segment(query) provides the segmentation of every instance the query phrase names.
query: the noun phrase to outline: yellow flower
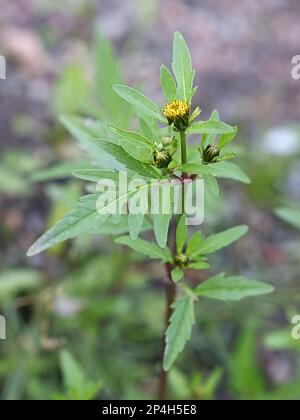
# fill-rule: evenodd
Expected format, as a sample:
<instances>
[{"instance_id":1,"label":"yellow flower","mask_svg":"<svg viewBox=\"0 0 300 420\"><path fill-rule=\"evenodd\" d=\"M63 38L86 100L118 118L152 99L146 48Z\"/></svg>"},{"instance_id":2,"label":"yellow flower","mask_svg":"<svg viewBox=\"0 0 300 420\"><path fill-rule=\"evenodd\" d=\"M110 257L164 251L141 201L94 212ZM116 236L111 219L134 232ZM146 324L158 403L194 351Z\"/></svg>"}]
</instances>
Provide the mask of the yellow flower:
<instances>
[{"instance_id":1,"label":"yellow flower","mask_svg":"<svg viewBox=\"0 0 300 420\"><path fill-rule=\"evenodd\" d=\"M187 116L185 115L189 115L190 109L190 107L188 103L182 100L173 100L165 105L163 109L163 113L168 119L173 120L178 117L183 118Z\"/></svg>"},{"instance_id":2,"label":"yellow flower","mask_svg":"<svg viewBox=\"0 0 300 420\"><path fill-rule=\"evenodd\" d=\"M182 100L178 100L176 99L166 104L163 109L163 113L166 118L167 118L170 125L174 123L174 125L179 131L183 131L188 127L188 123L190 112L190 106L186 101Z\"/></svg>"}]
</instances>

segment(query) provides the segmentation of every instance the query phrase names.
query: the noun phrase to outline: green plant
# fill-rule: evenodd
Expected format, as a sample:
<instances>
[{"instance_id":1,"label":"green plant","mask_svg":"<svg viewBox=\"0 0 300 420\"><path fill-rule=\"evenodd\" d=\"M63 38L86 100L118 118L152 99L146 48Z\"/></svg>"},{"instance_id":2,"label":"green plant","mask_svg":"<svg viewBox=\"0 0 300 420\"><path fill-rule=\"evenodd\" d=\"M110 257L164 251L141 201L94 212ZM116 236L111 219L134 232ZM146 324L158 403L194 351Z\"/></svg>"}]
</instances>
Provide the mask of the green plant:
<instances>
[{"instance_id":1,"label":"green plant","mask_svg":"<svg viewBox=\"0 0 300 420\"><path fill-rule=\"evenodd\" d=\"M226 276L222 272L193 287L188 281L187 269L204 270L209 269L208 256L240 239L249 229L245 226L239 226L205 237L198 231L189 236L188 221L190 216L186 210L188 188L203 180L207 191L217 196L219 192L217 178L228 178L247 183L251 181L236 164L226 161L235 157L234 153L225 151L237 134L237 128L220 121L218 112L214 111L208 121L196 121L202 111L197 107L191 111L193 97L197 89L194 85L194 72L189 51L182 35L176 31L174 35L173 62L173 71L175 78L165 66L161 67L161 86L167 103L162 109L140 92L123 84L116 84L108 92L107 83L98 83L105 97L103 115L109 115L109 123L92 124L74 117L63 117L62 122L78 140L80 145L98 165L72 171L75 177L95 184L93 193L82 197L76 207L34 244L28 251L29 257L66 240L84 234L108 234L117 235L116 243L130 248L162 263L166 273L166 335L162 361L162 369L159 382L159 399L165 399L167 387L167 373L190 337L194 321L194 305L204 297L213 299L238 301L246 297L273 292L272 287L264 283L248 280L242 276ZM164 187L162 196L159 192L155 196L159 211L149 212L147 201L153 187ZM111 59L107 61L113 70L104 69L111 82L116 82L112 78L120 79L120 74L111 58L111 52L104 48L103 52ZM132 131L130 122L131 107L135 109L140 131ZM167 212L162 210L163 195L168 195L172 204ZM131 187L124 190L122 175L124 171ZM187 140L192 135L197 136L198 145L189 144ZM156 242L151 240L152 229ZM143 232L148 232L142 239Z\"/></svg>"}]
</instances>

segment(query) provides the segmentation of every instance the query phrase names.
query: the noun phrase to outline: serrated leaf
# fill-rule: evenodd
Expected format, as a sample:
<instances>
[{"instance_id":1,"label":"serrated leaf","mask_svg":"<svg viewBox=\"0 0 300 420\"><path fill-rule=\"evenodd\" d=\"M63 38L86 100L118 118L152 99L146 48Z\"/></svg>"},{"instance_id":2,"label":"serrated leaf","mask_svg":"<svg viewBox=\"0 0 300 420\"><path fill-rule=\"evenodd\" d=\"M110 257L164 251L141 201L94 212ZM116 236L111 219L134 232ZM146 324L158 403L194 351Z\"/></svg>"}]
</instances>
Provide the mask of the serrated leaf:
<instances>
[{"instance_id":1,"label":"serrated leaf","mask_svg":"<svg viewBox=\"0 0 300 420\"><path fill-rule=\"evenodd\" d=\"M185 215L182 215L178 223L176 231L176 244L177 252L180 253L181 253L186 242L188 238L188 230L187 226L186 219Z\"/></svg>"},{"instance_id":2,"label":"serrated leaf","mask_svg":"<svg viewBox=\"0 0 300 420\"><path fill-rule=\"evenodd\" d=\"M119 178L119 172L117 171L110 171L98 169L78 169L73 171L72 172L73 176L80 179L92 182L98 182L102 179L110 179L114 181L118 182Z\"/></svg>"},{"instance_id":3,"label":"serrated leaf","mask_svg":"<svg viewBox=\"0 0 300 420\"><path fill-rule=\"evenodd\" d=\"M173 313L170 320L170 324L167 330L166 335L166 348L164 356L164 360L163 364L164 370L168 371L171 368L179 353L183 350L186 343L191 337L192 327L195 323L194 310L193 298L190 296L184 296L174 301L176 302L172 305L173 309Z\"/></svg>"},{"instance_id":4,"label":"serrated leaf","mask_svg":"<svg viewBox=\"0 0 300 420\"><path fill-rule=\"evenodd\" d=\"M152 146L155 142L151 140L138 132L126 130L118 127L113 124L107 124L107 128L114 134L117 139L129 140L133 140L137 143L142 143L148 146Z\"/></svg>"},{"instance_id":5,"label":"serrated leaf","mask_svg":"<svg viewBox=\"0 0 300 420\"><path fill-rule=\"evenodd\" d=\"M261 282L249 280L241 276L224 277L224 273L209 279L196 288L194 291L198 296L208 297L209 298L219 300L229 300L238 301L247 297L256 296L266 294L273 292L274 288L270 285Z\"/></svg>"},{"instance_id":6,"label":"serrated leaf","mask_svg":"<svg viewBox=\"0 0 300 420\"><path fill-rule=\"evenodd\" d=\"M300 211L294 209L284 208L277 208L275 212L277 216L294 227L300 229Z\"/></svg>"},{"instance_id":7,"label":"serrated leaf","mask_svg":"<svg viewBox=\"0 0 300 420\"><path fill-rule=\"evenodd\" d=\"M239 239L247 233L248 227L244 225L241 225L210 236L201 243L200 248L191 255L191 258L195 258L198 255L204 255L212 253L218 250L228 246Z\"/></svg>"},{"instance_id":8,"label":"serrated leaf","mask_svg":"<svg viewBox=\"0 0 300 420\"><path fill-rule=\"evenodd\" d=\"M92 194L81 198L81 200L73 210L65 215L58 223L38 239L30 248L27 253L27 256L33 256L59 243L77 236L81 234L86 234L92 232L94 232L106 222L108 215L99 215L96 204L99 196L98 194Z\"/></svg>"},{"instance_id":9,"label":"serrated leaf","mask_svg":"<svg viewBox=\"0 0 300 420\"><path fill-rule=\"evenodd\" d=\"M114 91L121 97L129 103L135 107L141 112L150 117L157 119L163 123L166 123L166 119L163 117L159 108L156 104L144 95L136 90L130 87L123 85L113 85Z\"/></svg>"},{"instance_id":10,"label":"serrated leaf","mask_svg":"<svg viewBox=\"0 0 300 420\"><path fill-rule=\"evenodd\" d=\"M112 132L116 139L120 140L120 144L127 153L134 158L140 161L148 163L152 161L152 156L154 143L142 135L136 132L124 130L109 123L107 126L111 132Z\"/></svg>"},{"instance_id":11,"label":"serrated leaf","mask_svg":"<svg viewBox=\"0 0 300 420\"><path fill-rule=\"evenodd\" d=\"M231 126L221 121L213 120L209 120L205 121L199 121L189 127L187 131L190 134L211 134L215 135L225 133L234 133L235 131L234 127Z\"/></svg>"},{"instance_id":12,"label":"serrated leaf","mask_svg":"<svg viewBox=\"0 0 300 420\"><path fill-rule=\"evenodd\" d=\"M193 82L194 76L194 71L192 65L190 53L186 43L181 33L175 32L174 36L173 45L173 60L172 67L176 78L178 89L178 98L183 99L187 102L190 103L192 95Z\"/></svg>"},{"instance_id":13,"label":"serrated leaf","mask_svg":"<svg viewBox=\"0 0 300 420\"><path fill-rule=\"evenodd\" d=\"M160 71L160 80L162 89L165 99L169 102L176 99L177 97L177 89L175 81L172 75L166 66L162 65Z\"/></svg>"},{"instance_id":14,"label":"serrated leaf","mask_svg":"<svg viewBox=\"0 0 300 420\"><path fill-rule=\"evenodd\" d=\"M183 277L184 276L184 272L178 267L177 267L171 271L171 276L174 283L176 283L180 281Z\"/></svg>"},{"instance_id":15,"label":"serrated leaf","mask_svg":"<svg viewBox=\"0 0 300 420\"><path fill-rule=\"evenodd\" d=\"M120 163L126 166L130 170L131 170L137 174L150 178L154 178L157 179L161 178L158 172L148 164L139 161L135 159L131 156L120 146L110 142L110 141L102 139L94 139L93 141L100 147L105 151L114 157Z\"/></svg>"},{"instance_id":16,"label":"serrated leaf","mask_svg":"<svg viewBox=\"0 0 300 420\"><path fill-rule=\"evenodd\" d=\"M247 184L251 183L251 181L241 168L234 164L230 162L220 162L216 163L207 165L194 163L190 163L182 165L175 169L195 175L211 175L222 178L227 178L242 182Z\"/></svg>"},{"instance_id":17,"label":"serrated leaf","mask_svg":"<svg viewBox=\"0 0 300 420\"><path fill-rule=\"evenodd\" d=\"M146 255L151 258L156 259L162 260L166 262L171 262L172 258L170 250L167 248L163 249L153 243L140 239L134 240L129 237L131 236L123 236L116 239L115 242L121 245L127 246L136 252Z\"/></svg>"}]
</instances>

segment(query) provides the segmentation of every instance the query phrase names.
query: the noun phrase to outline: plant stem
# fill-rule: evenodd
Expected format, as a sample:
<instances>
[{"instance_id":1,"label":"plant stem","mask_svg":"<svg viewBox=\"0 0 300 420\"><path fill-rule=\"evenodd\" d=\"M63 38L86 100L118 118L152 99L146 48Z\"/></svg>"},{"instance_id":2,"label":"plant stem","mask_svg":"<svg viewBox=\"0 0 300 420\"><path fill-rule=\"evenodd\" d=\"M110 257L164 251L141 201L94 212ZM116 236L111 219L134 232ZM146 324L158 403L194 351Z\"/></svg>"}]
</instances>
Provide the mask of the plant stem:
<instances>
[{"instance_id":1,"label":"plant stem","mask_svg":"<svg viewBox=\"0 0 300 420\"><path fill-rule=\"evenodd\" d=\"M166 276L166 299L165 322L165 329L163 339L163 349L161 359L161 372L159 381L159 385L158 396L159 400L164 400L166 399L168 380L167 382L168 376L167 372L163 368L163 364L164 356L166 348L166 342L165 337L167 329L168 329L169 321L172 315L173 311L172 305L176 298L176 286L172 279L171 273L172 269L172 264L168 263L165 264ZM181 144L181 163L183 164L187 163L187 147L186 136L185 132L180 132ZM176 222L172 223L173 231L172 233L170 228L169 245L173 252L176 253ZM185 197L184 192L184 183L182 186L182 212L184 212ZM183 172L182 177L184 181L186 176Z\"/></svg>"},{"instance_id":2,"label":"plant stem","mask_svg":"<svg viewBox=\"0 0 300 420\"><path fill-rule=\"evenodd\" d=\"M184 132L180 132L181 144L181 163L183 164L187 163L187 148L186 133Z\"/></svg>"},{"instance_id":3,"label":"plant stem","mask_svg":"<svg viewBox=\"0 0 300 420\"><path fill-rule=\"evenodd\" d=\"M187 148L186 133L184 132L180 132L181 144L181 164L183 164L187 163ZM183 214L185 210L185 195L184 190L185 186L184 181L188 174L184 173L182 175L183 182L182 183L182 192L181 196L182 200L182 205L181 209Z\"/></svg>"},{"instance_id":4,"label":"plant stem","mask_svg":"<svg viewBox=\"0 0 300 420\"><path fill-rule=\"evenodd\" d=\"M165 264L166 274L166 299L165 322L165 329L163 339L163 349L161 357L161 372L160 376L159 385L158 396L159 400L165 400L167 391L167 377L168 379L167 372L163 368L163 363L164 355L166 347L165 334L168 327L169 321L173 311L172 305L175 300L176 296L176 286L172 279L171 274L172 268L171 264Z\"/></svg>"}]
</instances>

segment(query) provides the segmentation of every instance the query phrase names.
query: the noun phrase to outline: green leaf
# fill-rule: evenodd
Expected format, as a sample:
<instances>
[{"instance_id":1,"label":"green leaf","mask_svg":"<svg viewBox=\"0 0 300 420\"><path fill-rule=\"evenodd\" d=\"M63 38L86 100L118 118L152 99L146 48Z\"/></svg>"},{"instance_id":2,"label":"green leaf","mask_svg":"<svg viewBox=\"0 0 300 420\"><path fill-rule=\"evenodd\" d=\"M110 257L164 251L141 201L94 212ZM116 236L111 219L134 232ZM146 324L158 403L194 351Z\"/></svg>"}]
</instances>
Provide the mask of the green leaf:
<instances>
[{"instance_id":1,"label":"green leaf","mask_svg":"<svg viewBox=\"0 0 300 420\"><path fill-rule=\"evenodd\" d=\"M300 229L300 211L294 209L284 208L277 208L275 212L277 216L294 227Z\"/></svg>"},{"instance_id":2,"label":"green leaf","mask_svg":"<svg viewBox=\"0 0 300 420\"><path fill-rule=\"evenodd\" d=\"M38 239L30 248L27 253L27 256L32 256L41 252L59 243L77 236L81 234L85 234L96 231L107 220L108 216L99 214L96 205L99 194L91 194L93 195L84 196L73 210L65 215L58 223Z\"/></svg>"},{"instance_id":3,"label":"green leaf","mask_svg":"<svg viewBox=\"0 0 300 420\"><path fill-rule=\"evenodd\" d=\"M153 224L156 241L161 248L165 248L166 244L167 244L169 228L170 221L172 217L172 214L154 214L153 217Z\"/></svg>"},{"instance_id":4,"label":"green leaf","mask_svg":"<svg viewBox=\"0 0 300 420\"><path fill-rule=\"evenodd\" d=\"M203 177L204 179L205 192L209 191L214 197L218 198L220 193L219 188L218 182L217 182L216 178L210 175L206 175Z\"/></svg>"},{"instance_id":5,"label":"green leaf","mask_svg":"<svg viewBox=\"0 0 300 420\"><path fill-rule=\"evenodd\" d=\"M274 288L270 285L261 282L249 280L241 276L225 277L224 278L224 274L220 274L209 279L196 288L194 291L198 296L208 297L209 298L219 300L229 300L238 301L244 298L266 294L273 292Z\"/></svg>"},{"instance_id":6,"label":"green leaf","mask_svg":"<svg viewBox=\"0 0 300 420\"><path fill-rule=\"evenodd\" d=\"M97 183L102 179L110 179L114 181L118 182L119 178L119 172L117 171L110 171L98 169L79 169L72 171L73 176L80 179L92 182L96 182Z\"/></svg>"},{"instance_id":7,"label":"green leaf","mask_svg":"<svg viewBox=\"0 0 300 420\"><path fill-rule=\"evenodd\" d=\"M180 253L181 253L186 242L188 238L188 230L187 226L186 219L185 215L182 215L177 226L176 235L176 242L177 252Z\"/></svg>"},{"instance_id":8,"label":"green leaf","mask_svg":"<svg viewBox=\"0 0 300 420\"><path fill-rule=\"evenodd\" d=\"M184 272L178 267L176 267L176 268L172 270L171 275L173 282L176 283L180 281L183 277L184 276Z\"/></svg>"},{"instance_id":9,"label":"green leaf","mask_svg":"<svg viewBox=\"0 0 300 420\"><path fill-rule=\"evenodd\" d=\"M115 240L116 243L127 246L132 249L136 252L146 255L151 258L156 259L162 260L166 262L171 262L172 258L169 248L162 249L154 243L151 243L142 239L133 240L128 236L123 236Z\"/></svg>"},{"instance_id":10,"label":"green leaf","mask_svg":"<svg viewBox=\"0 0 300 420\"><path fill-rule=\"evenodd\" d=\"M247 174L237 165L231 162L228 162L224 161L222 162L218 162L215 164L209 166L214 166L214 168L216 172L216 176L222 178L227 178L236 180L246 184L250 184L252 182L251 181Z\"/></svg>"},{"instance_id":11,"label":"green leaf","mask_svg":"<svg viewBox=\"0 0 300 420\"><path fill-rule=\"evenodd\" d=\"M90 119L85 119L77 117L69 116L63 116L59 118L63 125L78 142L80 148L86 152L91 160L96 162L104 168L115 169L120 168L112 157L99 148L95 142L91 141L91 138L101 135L105 138L107 138L109 134L106 125L100 122L91 121Z\"/></svg>"},{"instance_id":12,"label":"green leaf","mask_svg":"<svg viewBox=\"0 0 300 420\"><path fill-rule=\"evenodd\" d=\"M210 236L202 242L198 250L194 252L191 256L191 258L195 258L198 255L203 255L210 254L218 250L228 246L239 239L247 233L248 227L244 225L241 225Z\"/></svg>"},{"instance_id":13,"label":"green leaf","mask_svg":"<svg viewBox=\"0 0 300 420\"><path fill-rule=\"evenodd\" d=\"M148 98L141 93L134 89L130 87L123 85L114 85L113 88L116 93L125 100L129 103L135 107L141 112L150 117L157 119L163 123L166 123L166 119L162 115L160 110L158 106Z\"/></svg>"},{"instance_id":14,"label":"green leaf","mask_svg":"<svg viewBox=\"0 0 300 420\"><path fill-rule=\"evenodd\" d=\"M215 139L217 135L215 133L211 133L209 134L203 134L201 143L203 148L207 147L207 145L212 144L215 142ZM212 121L220 121L220 119L219 114L217 110L214 110L211 114L209 120Z\"/></svg>"},{"instance_id":15,"label":"green leaf","mask_svg":"<svg viewBox=\"0 0 300 420\"><path fill-rule=\"evenodd\" d=\"M207 165L194 163L190 163L182 165L175 169L185 172L196 175L211 175L222 178L227 178L236 180L247 184L251 183L249 177L236 165L230 162L220 162L216 163Z\"/></svg>"},{"instance_id":16,"label":"green leaf","mask_svg":"<svg viewBox=\"0 0 300 420\"><path fill-rule=\"evenodd\" d=\"M76 170L84 166L89 166L89 162L85 160L79 160L81 161L67 162L63 162L53 166L49 168L45 168L41 170L36 170L31 174L30 179L31 182L46 182L59 179L64 178L70 177L72 171Z\"/></svg>"},{"instance_id":17,"label":"green leaf","mask_svg":"<svg viewBox=\"0 0 300 420\"><path fill-rule=\"evenodd\" d=\"M118 162L126 166L130 170L138 174L149 178L153 178L157 179L162 178L157 171L149 165L145 163L139 161L135 159L131 156L120 146L110 142L109 140L99 139L94 139L94 142L105 151L115 158Z\"/></svg>"},{"instance_id":18,"label":"green leaf","mask_svg":"<svg viewBox=\"0 0 300 420\"><path fill-rule=\"evenodd\" d=\"M79 388L83 386L85 381L85 376L81 368L70 353L66 350L62 350L60 354L60 362L61 368L63 375L64 385L67 390L73 389L74 387Z\"/></svg>"},{"instance_id":19,"label":"green leaf","mask_svg":"<svg viewBox=\"0 0 300 420\"><path fill-rule=\"evenodd\" d=\"M187 250L186 252L187 256L191 256L191 255L196 253L197 251L201 246L204 240L200 232L195 232L189 241L187 246Z\"/></svg>"},{"instance_id":20,"label":"green leaf","mask_svg":"<svg viewBox=\"0 0 300 420\"><path fill-rule=\"evenodd\" d=\"M111 124L106 125L114 135L116 139L121 140L121 145L126 152L134 158L143 162L148 162L148 163L152 161L152 156L154 143L142 135L138 133L131 131L124 130L115 126Z\"/></svg>"},{"instance_id":21,"label":"green leaf","mask_svg":"<svg viewBox=\"0 0 300 420\"><path fill-rule=\"evenodd\" d=\"M153 146L154 142L141 134L137 132L131 131L126 130L118 127L113 124L107 124L107 128L114 134L117 139L127 140L130 141L132 140L137 143L142 143L147 146Z\"/></svg>"},{"instance_id":22,"label":"green leaf","mask_svg":"<svg viewBox=\"0 0 300 420\"><path fill-rule=\"evenodd\" d=\"M235 128L223 122L215 120L208 120L206 121L199 121L194 124L188 128L187 132L190 134L214 134L214 135L226 133L235 133Z\"/></svg>"},{"instance_id":23,"label":"green leaf","mask_svg":"<svg viewBox=\"0 0 300 420\"><path fill-rule=\"evenodd\" d=\"M58 79L55 84L51 95L52 99L51 108L56 115L65 114L65 113L70 114L76 113L82 110L86 101L88 100L88 85L84 70L76 64L70 64L61 69Z\"/></svg>"},{"instance_id":24,"label":"green leaf","mask_svg":"<svg viewBox=\"0 0 300 420\"><path fill-rule=\"evenodd\" d=\"M175 81L172 75L166 66L162 65L160 71L160 77L161 85L165 99L169 102L176 99L177 97L177 89Z\"/></svg>"},{"instance_id":25,"label":"green leaf","mask_svg":"<svg viewBox=\"0 0 300 420\"><path fill-rule=\"evenodd\" d=\"M183 99L187 102L190 103L192 95L193 82L194 76L194 71L192 65L190 53L186 43L181 33L175 32L174 36L173 45L173 60L172 67L176 78L178 89L178 98Z\"/></svg>"},{"instance_id":26,"label":"green leaf","mask_svg":"<svg viewBox=\"0 0 300 420\"><path fill-rule=\"evenodd\" d=\"M131 239L135 240L139 237L138 236L142 229L145 215L142 213L135 214L129 213L128 217L128 221L129 231Z\"/></svg>"},{"instance_id":27,"label":"green leaf","mask_svg":"<svg viewBox=\"0 0 300 420\"><path fill-rule=\"evenodd\" d=\"M205 270L211 267L210 266L208 263L207 263L203 261L198 261L196 262L190 263L188 266L189 268L197 270Z\"/></svg>"},{"instance_id":28,"label":"green leaf","mask_svg":"<svg viewBox=\"0 0 300 420\"><path fill-rule=\"evenodd\" d=\"M233 141L236 136L238 131L237 126L233 126L234 130L232 133L223 133L220 137L218 142L218 146L221 150L222 149L228 145Z\"/></svg>"},{"instance_id":29,"label":"green leaf","mask_svg":"<svg viewBox=\"0 0 300 420\"><path fill-rule=\"evenodd\" d=\"M101 102L109 111L112 115L115 121L125 122L129 121L132 111L126 102L123 101L112 89L112 85L118 83L123 83L124 81L122 72L111 44L99 30L95 30L94 45L95 67L96 90Z\"/></svg>"},{"instance_id":30,"label":"green leaf","mask_svg":"<svg viewBox=\"0 0 300 420\"><path fill-rule=\"evenodd\" d=\"M63 377L64 383L65 388L67 393L67 399L76 400L90 400L95 397L95 396L103 385L100 382L96 383L90 382L81 367L71 354L66 350L62 350L60 353L60 365Z\"/></svg>"},{"instance_id":31,"label":"green leaf","mask_svg":"<svg viewBox=\"0 0 300 420\"><path fill-rule=\"evenodd\" d=\"M166 348L164 356L164 360L163 364L164 370L168 371L171 368L179 353L183 350L186 343L191 337L192 327L195 322L194 311L193 297L189 296L183 296L175 301L175 302L172 306L174 310L170 320L170 324L167 330L166 335Z\"/></svg>"}]
</instances>

